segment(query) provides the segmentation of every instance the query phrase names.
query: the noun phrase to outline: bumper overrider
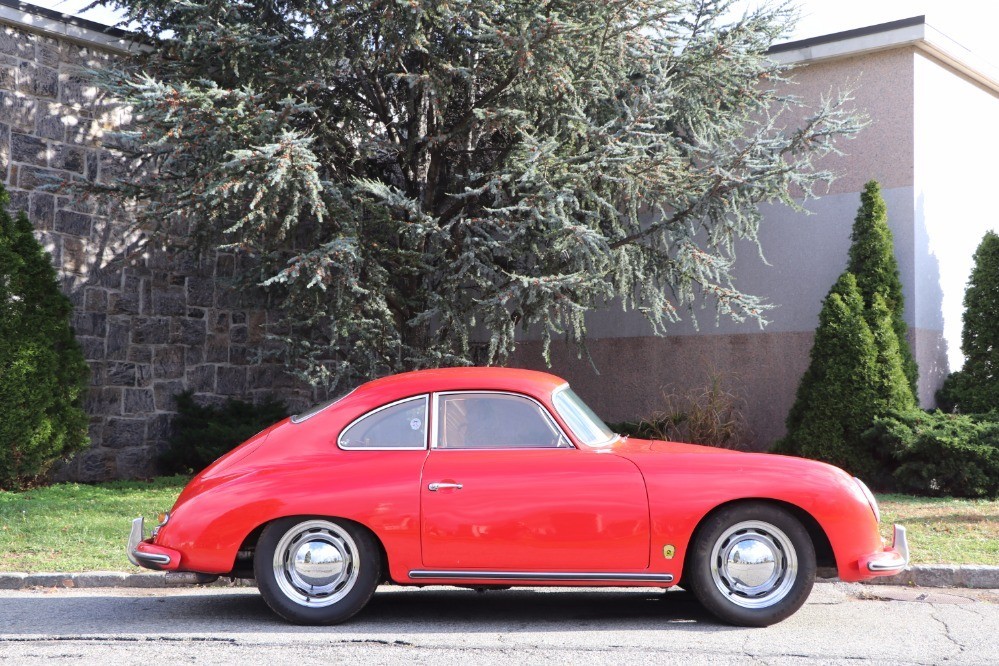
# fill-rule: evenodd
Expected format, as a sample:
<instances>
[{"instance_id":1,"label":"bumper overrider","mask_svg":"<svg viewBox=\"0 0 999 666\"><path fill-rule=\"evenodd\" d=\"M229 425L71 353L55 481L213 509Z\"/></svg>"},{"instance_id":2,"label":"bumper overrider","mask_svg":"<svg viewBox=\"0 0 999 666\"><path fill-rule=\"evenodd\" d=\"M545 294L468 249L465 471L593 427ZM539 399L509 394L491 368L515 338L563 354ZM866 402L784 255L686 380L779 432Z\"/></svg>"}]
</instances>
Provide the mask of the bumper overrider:
<instances>
[{"instance_id":1,"label":"bumper overrider","mask_svg":"<svg viewBox=\"0 0 999 666\"><path fill-rule=\"evenodd\" d=\"M860 559L859 564L861 571L872 576L888 576L897 574L903 571L909 563L909 550L905 528L898 524L894 525L892 546L880 552L865 556Z\"/></svg>"},{"instance_id":2,"label":"bumper overrider","mask_svg":"<svg viewBox=\"0 0 999 666\"><path fill-rule=\"evenodd\" d=\"M181 556L178 551L154 544L151 539L145 539L144 518L140 516L133 520L127 548L128 559L134 565L155 570L172 571L177 570L180 564Z\"/></svg>"}]
</instances>

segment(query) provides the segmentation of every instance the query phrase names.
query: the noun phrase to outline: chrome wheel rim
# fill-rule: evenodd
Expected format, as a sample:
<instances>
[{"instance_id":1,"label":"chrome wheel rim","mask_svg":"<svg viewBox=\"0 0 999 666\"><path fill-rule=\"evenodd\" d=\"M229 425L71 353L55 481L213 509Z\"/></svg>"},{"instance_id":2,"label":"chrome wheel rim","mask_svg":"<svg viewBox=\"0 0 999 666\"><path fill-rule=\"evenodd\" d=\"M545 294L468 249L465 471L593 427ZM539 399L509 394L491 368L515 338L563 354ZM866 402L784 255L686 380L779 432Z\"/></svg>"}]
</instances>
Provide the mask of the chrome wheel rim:
<instances>
[{"instance_id":1,"label":"chrome wheel rim","mask_svg":"<svg viewBox=\"0 0 999 666\"><path fill-rule=\"evenodd\" d=\"M353 588L358 577L360 563L357 545L348 533L335 523L322 520L312 520L298 524L283 535L275 550L273 561L273 574L278 585L286 597L300 605L310 607L325 607L336 603L345 597Z\"/></svg>"},{"instance_id":2,"label":"chrome wheel rim","mask_svg":"<svg viewBox=\"0 0 999 666\"><path fill-rule=\"evenodd\" d=\"M760 521L744 521L730 527L716 540L711 553L711 576L718 590L732 603L745 608L765 608L778 603L788 595L797 577L798 563L795 549L786 534L774 525Z\"/></svg>"}]
</instances>

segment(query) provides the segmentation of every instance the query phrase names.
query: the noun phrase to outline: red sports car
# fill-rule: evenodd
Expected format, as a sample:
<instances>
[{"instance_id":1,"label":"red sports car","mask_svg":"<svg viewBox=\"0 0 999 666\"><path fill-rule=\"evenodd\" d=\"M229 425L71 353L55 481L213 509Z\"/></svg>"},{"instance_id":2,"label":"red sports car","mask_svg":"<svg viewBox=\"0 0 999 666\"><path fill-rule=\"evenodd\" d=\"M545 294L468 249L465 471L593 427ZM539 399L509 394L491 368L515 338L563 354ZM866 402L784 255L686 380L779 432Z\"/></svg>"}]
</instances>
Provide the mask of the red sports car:
<instances>
[{"instance_id":1,"label":"red sports car","mask_svg":"<svg viewBox=\"0 0 999 666\"><path fill-rule=\"evenodd\" d=\"M346 621L366 604L379 584L496 586L684 586L720 619L737 625L766 626L790 616L805 602L819 566L834 566L844 582L895 574L908 564L905 528L895 526L893 547L886 548L878 532L879 508L866 485L837 468L805 459L730 451L673 442L640 440L616 435L576 396L565 381L549 374L514 369L466 368L411 372L366 383L345 396L273 425L215 462L192 480L147 540L141 517L133 521L128 553L132 562L151 569L254 577L265 600L278 615L298 624L327 624Z\"/></svg>"}]
</instances>

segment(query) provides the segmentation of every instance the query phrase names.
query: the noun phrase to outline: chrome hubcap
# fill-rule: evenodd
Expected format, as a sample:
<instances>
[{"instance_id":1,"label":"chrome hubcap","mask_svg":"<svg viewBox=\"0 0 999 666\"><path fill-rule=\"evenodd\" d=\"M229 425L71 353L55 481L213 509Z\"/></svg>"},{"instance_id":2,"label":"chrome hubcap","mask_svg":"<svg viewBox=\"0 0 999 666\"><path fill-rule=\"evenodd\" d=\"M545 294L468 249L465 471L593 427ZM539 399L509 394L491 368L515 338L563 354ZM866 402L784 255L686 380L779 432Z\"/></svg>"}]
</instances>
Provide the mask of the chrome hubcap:
<instances>
[{"instance_id":1,"label":"chrome hubcap","mask_svg":"<svg viewBox=\"0 0 999 666\"><path fill-rule=\"evenodd\" d=\"M731 601L737 605L748 608L762 608L774 605L787 596L796 579L798 564L795 550L786 534L774 525L760 521L745 521L728 528L715 542L711 556L711 574L716 587Z\"/></svg>"},{"instance_id":2,"label":"chrome hubcap","mask_svg":"<svg viewBox=\"0 0 999 666\"><path fill-rule=\"evenodd\" d=\"M339 526L329 521L314 520L298 524L284 534L276 547L273 562L274 577L280 588L289 599L303 606L320 607L332 605L348 594L357 580L359 565L358 548L350 535Z\"/></svg>"}]
</instances>

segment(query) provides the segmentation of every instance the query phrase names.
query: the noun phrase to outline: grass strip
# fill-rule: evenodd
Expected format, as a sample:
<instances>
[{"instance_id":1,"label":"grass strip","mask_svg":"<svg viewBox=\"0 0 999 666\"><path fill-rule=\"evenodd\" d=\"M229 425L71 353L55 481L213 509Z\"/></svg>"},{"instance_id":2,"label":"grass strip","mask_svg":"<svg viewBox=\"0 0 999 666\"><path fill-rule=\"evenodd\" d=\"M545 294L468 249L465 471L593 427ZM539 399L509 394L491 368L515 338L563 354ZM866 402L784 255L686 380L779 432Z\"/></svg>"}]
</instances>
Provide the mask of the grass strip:
<instances>
[{"instance_id":1,"label":"grass strip","mask_svg":"<svg viewBox=\"0 0 999 666\"><path fill-rule=\"evenodd\" d=\"M186 482L186 476L159 477L150 481L120 481L94 485L58 484L22 492L0 492L0 571L44 572L115 571L141 571L128 563L125 552L130 520L142 514L154 522L156 513L170 508ZM882 533L890 541L892 524L897 522L907 526L913 564L974 564L999 566L999 501L888 495L878 495L882 516Z\"/></svg>"},{"instance_id":2,"label":"grass strip","mask_svg":"<svg viewBox=\"0 0 999 666\"><path fill-rule=\"evenodd\" d=\"M0 571L43 572L116 571L140 572L144 570L130 565L125 552L131 520L140 515L147 517L147 529L156 524L155 514L171 507L188 479L182 476L156 478L150 481L121 481L92 485L69 483L37 488L21 492L0 492Z\"/></svg>"},{"instance_id":3,"label":"grass strip","mask_svg":"<svg viewBox=\"0 0 999 666\"><path fill-rule=\"evenodd\" d=\"M918 564L970 564L999 566L999 500L940 498L931 498L894 494L877 495L882 516L882 533L890 543L893 522L906 526L912 561Z\"/></svg>"}]
</instances>

